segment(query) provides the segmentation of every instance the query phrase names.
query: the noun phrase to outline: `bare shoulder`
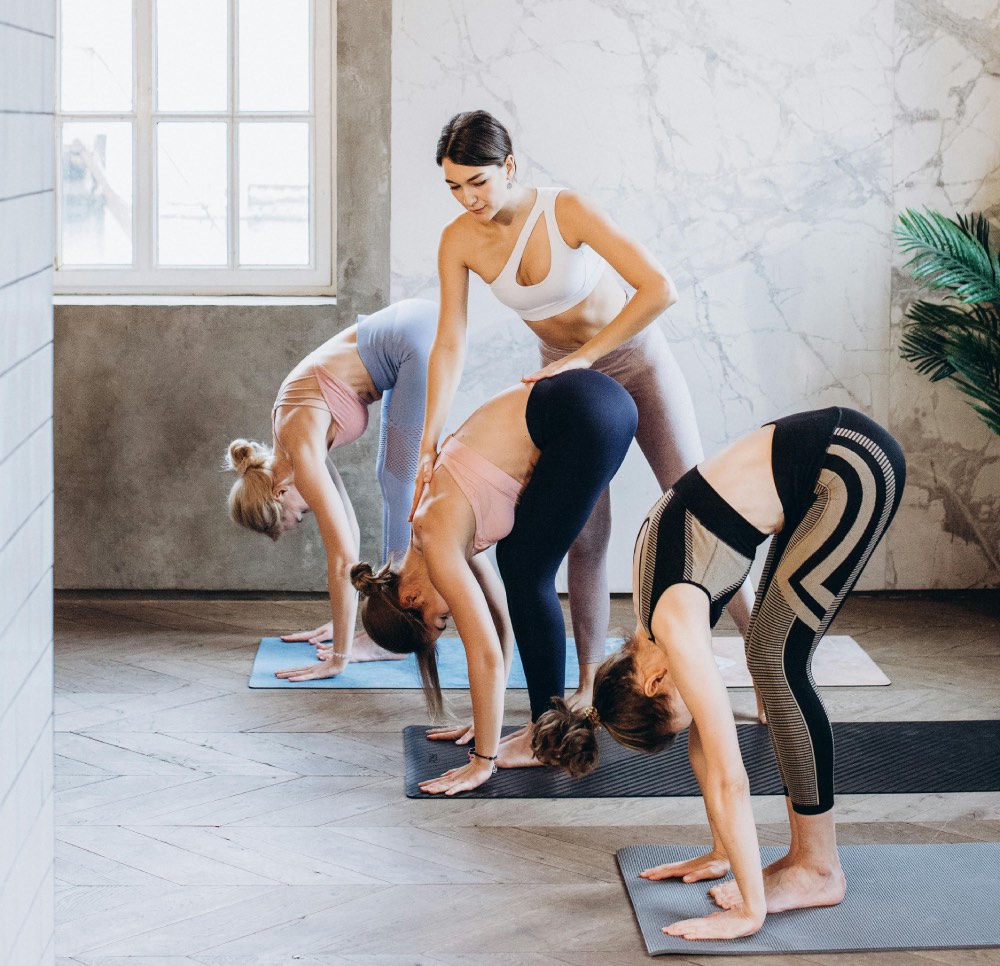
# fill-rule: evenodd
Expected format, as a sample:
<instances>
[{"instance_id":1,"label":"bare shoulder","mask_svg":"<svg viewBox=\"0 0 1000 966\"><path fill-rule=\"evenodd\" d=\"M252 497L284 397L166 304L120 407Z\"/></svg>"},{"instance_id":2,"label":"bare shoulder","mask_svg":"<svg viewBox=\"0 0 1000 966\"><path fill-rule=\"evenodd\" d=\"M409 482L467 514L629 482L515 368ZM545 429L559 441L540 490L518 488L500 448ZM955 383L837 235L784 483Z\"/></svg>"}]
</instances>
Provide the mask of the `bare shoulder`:
<instances>
[{"instance_id":1,"label":"bare shoulder","mask_svg":"<svg viewBox=\"0 0 1000 966\"><path fill-rule=\"evenodd\" d=\"M440 239L438 256L440 263L454 264L464 268L469 268L467 254L475 247L474 227L470 223L471 215L463 213L446 226L442 231Z\"/></svg>"},{"instance_id":2,"label":"bare shoulder","mask_svg":"<svg viewBox=\"0 0 1000 966\"><path fill-rule=\"evenodd\" d=\"M475 226L473 216L468 212L463 212L444 227L441 234L441 247L448 245L460 245L472 236Z\"/></svg>"},{"instance_id":3,"label":"bare shoulder","mask_svg":"<svg viewBox=\"0 0 1000 966\"><path fill-rule=\"evenodd\" d=\"M563 189L557 194L555 202L555 211L560 230L568 244L575 246L586 239L596 227L601 227L610 224L610 220L604 211L592 201L579 193L568 189Z\"/></svg>"}]
</instances>

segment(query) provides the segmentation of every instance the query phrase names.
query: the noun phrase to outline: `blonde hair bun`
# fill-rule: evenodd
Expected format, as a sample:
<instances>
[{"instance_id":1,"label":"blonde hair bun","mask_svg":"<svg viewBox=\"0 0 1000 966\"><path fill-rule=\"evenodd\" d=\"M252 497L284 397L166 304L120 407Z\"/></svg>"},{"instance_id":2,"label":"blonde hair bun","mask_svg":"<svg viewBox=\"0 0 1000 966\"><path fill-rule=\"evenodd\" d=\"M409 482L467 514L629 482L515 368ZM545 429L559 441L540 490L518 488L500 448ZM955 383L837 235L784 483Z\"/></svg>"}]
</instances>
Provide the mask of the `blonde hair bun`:
<instances>
[{"instance_id":1,"label":"blonde hair bun","mask_svg":"<svg viewBox=\"0 0 1000 966\"><path fill-rule=\"evenodd\" d=\"M241 475L245 475L250 469L265 469L272 455L270 448L260 443L238 438L230 443L225 461L227 468Z\"/></svg>"}]
</instances>

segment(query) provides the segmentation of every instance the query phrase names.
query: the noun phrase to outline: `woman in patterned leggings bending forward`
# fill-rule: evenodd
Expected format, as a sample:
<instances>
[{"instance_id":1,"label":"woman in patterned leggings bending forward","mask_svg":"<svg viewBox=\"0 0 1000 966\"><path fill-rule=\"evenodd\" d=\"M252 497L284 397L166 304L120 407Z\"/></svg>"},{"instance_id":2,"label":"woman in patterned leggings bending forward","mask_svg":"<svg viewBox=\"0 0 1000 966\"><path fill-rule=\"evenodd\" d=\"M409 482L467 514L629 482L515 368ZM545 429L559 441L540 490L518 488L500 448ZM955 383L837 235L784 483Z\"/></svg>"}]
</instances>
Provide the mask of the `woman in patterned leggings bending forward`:
<instances>
[{"instance_id":1,"label":"woman in patterned leggings bending forward","mask_svg":"<svg viewBox=\"0 0 1000 966\"><path fill-rule=\"evenodd\" d=\"M634 556L633 594L638 626L632 639L597 671L593 704L578 714L561 702L536 722L534 748L538 758L583 775L597 764L596 728L603 725L618 742L641 751L658 752L689 725L689 756L703 794L714 841L712 851L698 858L644 871L649 879L681 878L686 882L722 877L732 868L736 881L714 887L710 894L724 912L672 924L667 932L687 938L732 938L756 932L767 912L840 903L847 888L836 847L833 783L834 765L832 729L810 672L813 653L885 532L897 508L905 479L905 461L895 438L868 417L853 410L833 407L782 418L753 432L688 472L653 507L639 531ZM747 663L764 703L787 802L792 837L788 855L761 871L747 781L727 693L712 656L710 630L749 569L757 546L774 534L746 637Z\"/></svg>"}]
</instances>

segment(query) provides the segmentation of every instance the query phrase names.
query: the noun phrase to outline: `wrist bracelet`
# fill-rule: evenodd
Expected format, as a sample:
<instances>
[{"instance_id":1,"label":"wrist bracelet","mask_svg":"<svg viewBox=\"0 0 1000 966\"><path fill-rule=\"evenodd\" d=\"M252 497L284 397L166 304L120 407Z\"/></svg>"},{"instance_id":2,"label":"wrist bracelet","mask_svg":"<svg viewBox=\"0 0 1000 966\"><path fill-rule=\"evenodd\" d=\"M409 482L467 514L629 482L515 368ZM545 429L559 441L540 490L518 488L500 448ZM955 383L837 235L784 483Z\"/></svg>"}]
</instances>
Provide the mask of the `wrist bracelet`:
<instances>
[{"instance_id":1,"label":"wrist bracelet","mask_svg":"<svg viewBox=\"0 0 1000 966\"><path fill-rule=\"evenodd\" d=\"M491 774L497 774L497 769L496 760L498 756L497 755L491 756L482 755L475 751L475 747L473 746L468 749L468 756L471 762L472 758L477 758L491 762L492 766L492 770Z\"/></svg>"},{"instance_id":2,"label":"wrist bracelet","mask_svg":"<svg viewBox=\"0 0 1000 966\"><path fill-rule=\"evenodd\" d=\"M349 658L351 653L339 652L331 648L330 652L333 656L341 658Z\"/></svg>"}]
</instances>

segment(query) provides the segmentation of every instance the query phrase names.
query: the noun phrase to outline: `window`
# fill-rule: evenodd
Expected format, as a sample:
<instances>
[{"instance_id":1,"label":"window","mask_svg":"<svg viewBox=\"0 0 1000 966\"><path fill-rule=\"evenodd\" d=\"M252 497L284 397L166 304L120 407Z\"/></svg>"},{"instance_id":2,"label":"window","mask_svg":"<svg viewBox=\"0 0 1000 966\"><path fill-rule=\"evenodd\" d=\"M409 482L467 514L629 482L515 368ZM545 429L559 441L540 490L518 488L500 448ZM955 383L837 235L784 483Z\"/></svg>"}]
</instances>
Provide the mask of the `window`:
<instances>
[{"instance_id":1,"label":"window","mask_svg":"<svg viewBox=\"0 0 1000 966\"><path fill-rule=\"evenodd\" d=\"M57 292L127 294L333 294L333 57L331 0L60 0L56 129L58 168Z\"/></svg>"}]
</instances>

